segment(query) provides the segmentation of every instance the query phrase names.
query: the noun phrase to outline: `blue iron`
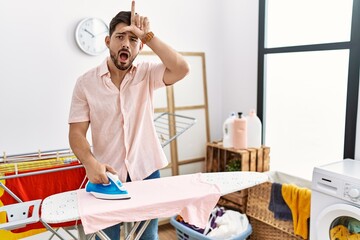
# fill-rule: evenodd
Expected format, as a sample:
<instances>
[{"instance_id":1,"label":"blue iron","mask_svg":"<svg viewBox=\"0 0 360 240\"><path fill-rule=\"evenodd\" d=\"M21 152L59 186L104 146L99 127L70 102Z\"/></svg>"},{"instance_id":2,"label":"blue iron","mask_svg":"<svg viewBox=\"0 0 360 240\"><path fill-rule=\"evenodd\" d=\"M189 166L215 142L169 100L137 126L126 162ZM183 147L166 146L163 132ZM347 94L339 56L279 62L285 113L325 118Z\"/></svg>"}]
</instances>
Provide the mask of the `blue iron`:
<instances>
[{"instance_id":1,"label":"blue iron","mask_svg":"<svg viewBox=\"0 0 360 240\"><path fill-rule=\"evenodd\" d=\"M88 181L85 188L87 193L88 192L89 192L97 198L102 199L129 199L130 197L129 193L128 192L124 187L122 183L119 179L118 176L113 174L109 172L106 172L107 177L108 175L109 183L107 184L95 184Z\"/></svg>"}]
</instances>

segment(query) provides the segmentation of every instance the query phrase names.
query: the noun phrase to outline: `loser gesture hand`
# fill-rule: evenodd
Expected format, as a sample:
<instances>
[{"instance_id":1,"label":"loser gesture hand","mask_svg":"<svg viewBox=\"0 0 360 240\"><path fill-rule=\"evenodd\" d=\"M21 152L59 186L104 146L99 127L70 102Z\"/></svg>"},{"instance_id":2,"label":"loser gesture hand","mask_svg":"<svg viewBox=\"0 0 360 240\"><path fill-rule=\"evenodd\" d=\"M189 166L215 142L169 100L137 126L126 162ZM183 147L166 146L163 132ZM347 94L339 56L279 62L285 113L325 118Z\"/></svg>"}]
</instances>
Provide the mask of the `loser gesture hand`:
<instances>
[{"instance_id":1,"label":"loser gesture hand","mask_svg":"<svg viewBox=\"0 0 360 240\"><path fill-rule=\"evenodd\" d=\"M124 30L129 31L130 31L135 34L138 38L142 39L150 30L150 24L148 18L144 16L141 16L136 13L135 12L135 2L134 0L132 1L131 10L131 25L124 28Z\"/></svg>"}]
</instances>

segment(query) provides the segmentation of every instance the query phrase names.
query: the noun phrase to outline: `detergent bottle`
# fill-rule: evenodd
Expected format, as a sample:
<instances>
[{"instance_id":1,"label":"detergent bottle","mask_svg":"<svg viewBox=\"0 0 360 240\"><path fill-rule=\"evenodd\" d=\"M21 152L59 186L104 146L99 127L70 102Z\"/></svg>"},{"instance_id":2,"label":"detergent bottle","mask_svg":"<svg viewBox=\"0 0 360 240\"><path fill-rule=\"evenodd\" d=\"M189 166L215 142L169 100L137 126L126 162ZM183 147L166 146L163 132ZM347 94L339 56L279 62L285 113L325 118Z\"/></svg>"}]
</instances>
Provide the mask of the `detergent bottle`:
<instances>
[{"instance_id":1,"label":"detergent bottle","mask_svg":"<svg viewBox=\"0 0 360 240\"><path fill-rule=\"evenodd\" d=\"M233 147L236 149L246 149L247 147L247 122L246 118L242 116L242 112L238 112L238 117L234 119L234 124L233 143Z\"/></svg>"},{"instance_id":2,"label":"detergent bottle","mask_svg":"<svg viewBox=\"0 0 360 240\"><path fill-rule=\"evenodd\" d=\"M235 112L231 112L231 113L227 119L225 121L223 125L223 147L228 148L232 148L233 146L233 124L236 117L236 113Z\"/></svg>"},{"instance_id":3,"label":"detergent bottle","mask_svg":"<svg viewBox=\"0 0 360 240\"><path fill-rule=\"evenodd\" d=\"M259 148L261 147L262 133L262 124L260 120L256 114L256 111L253 109L251 109L249 113L246 117L247 121L247 144L248 148Z\"/></svg>"}]
</instances>

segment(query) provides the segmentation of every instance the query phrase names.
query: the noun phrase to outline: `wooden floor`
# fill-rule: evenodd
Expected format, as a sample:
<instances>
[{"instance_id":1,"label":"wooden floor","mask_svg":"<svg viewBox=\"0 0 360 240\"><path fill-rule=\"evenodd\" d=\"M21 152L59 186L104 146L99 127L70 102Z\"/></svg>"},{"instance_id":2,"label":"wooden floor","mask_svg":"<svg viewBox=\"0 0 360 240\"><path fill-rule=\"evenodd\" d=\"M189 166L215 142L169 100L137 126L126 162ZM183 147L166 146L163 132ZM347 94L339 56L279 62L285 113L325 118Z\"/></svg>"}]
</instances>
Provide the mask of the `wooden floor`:
<instances>
[{"instance_id":1,"label":"wooden floor","mask_svg":"<svg viewBox=\"0 0 360 240\"><path fill-rule=\"evenodd\" d=\"M169 223L158 226L160 227L159 228L159 240L177 240L176 231L174 227Z\"/></svg>"}]
</instances>

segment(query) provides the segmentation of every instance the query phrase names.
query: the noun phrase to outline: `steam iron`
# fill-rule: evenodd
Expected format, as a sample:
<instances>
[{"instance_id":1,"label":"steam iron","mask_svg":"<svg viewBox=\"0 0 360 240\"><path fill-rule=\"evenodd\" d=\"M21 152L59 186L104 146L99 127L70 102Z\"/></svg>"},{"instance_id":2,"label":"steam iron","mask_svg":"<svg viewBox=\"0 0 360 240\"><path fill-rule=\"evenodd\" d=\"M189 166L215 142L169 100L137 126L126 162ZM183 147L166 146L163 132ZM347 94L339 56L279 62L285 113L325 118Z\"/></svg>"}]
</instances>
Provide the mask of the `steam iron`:
<instances>
[{"instance_id":1,"label":"steam iron","mask_svg":"<svg viewBox=\"0 0 360 240\"><path fill-rule=\"evenodd\" d=\"M124 187L117 175L115 175L109 172L106 172L107 177L108 175L109 183L107 184L95 184L88 181L85 188L87 193L88 192L89 192L97 198L102 199L129 199L130 197L129 193L128 192Z\"/></svg>"}]
</instances>

